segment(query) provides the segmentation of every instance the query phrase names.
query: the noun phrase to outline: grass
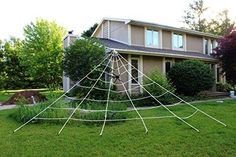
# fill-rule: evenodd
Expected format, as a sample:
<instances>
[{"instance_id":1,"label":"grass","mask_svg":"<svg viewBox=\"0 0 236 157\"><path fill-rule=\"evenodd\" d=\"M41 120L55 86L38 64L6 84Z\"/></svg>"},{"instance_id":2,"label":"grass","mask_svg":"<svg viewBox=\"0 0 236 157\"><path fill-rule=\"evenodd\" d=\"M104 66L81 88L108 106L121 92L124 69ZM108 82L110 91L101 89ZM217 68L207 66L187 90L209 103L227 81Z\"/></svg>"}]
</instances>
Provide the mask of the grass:
<instances>
[{"instance_id":1,"label":"grass","mask_svg":"<svg viewBox=\"0 0 236 157\"><path fill-rule=\"evenodd\" d=\"M61 134L56 135L62 125L50 124L29 124L21 130L13 134L12 131L17 128L20 124L13 120L9 115L16 111L14 110L6 110L0 111L0 149L1 151L0 156L88 156L136 156L178 156L184 157L197 156L201 157L220 156L236 156L236 100L228 100L223 103L210 102L197 104L199 108L225 122L229 127L225 127L199 113L187 120L191 124L197 127L201 131L198 133L183 123L176 119L165 119L145 120L150 133L145 134L144 129L140 120L114 124L106 126L103 136L99 136L101 125L96 125L68 124ZM170 109L181 116L185 116L193 112L188 106L177 106ZM145 116L164 115L168 112L161 108L156 110L142 111L141 114Z\"/></svg>"}]
</instances>

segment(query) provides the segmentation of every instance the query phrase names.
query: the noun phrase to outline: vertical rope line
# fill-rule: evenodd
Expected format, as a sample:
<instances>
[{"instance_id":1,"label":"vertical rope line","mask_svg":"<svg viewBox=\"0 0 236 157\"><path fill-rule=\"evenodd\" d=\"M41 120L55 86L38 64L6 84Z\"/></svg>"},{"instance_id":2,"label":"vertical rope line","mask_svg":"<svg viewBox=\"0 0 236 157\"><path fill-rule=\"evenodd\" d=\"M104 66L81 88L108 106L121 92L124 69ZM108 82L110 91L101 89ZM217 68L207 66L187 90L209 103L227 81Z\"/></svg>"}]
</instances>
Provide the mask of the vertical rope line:
<instances>
[{"instance_id":1,"label":"vertical rope line","mask_svg":"<svg viewBox=\"0 0 236 157\"><path fill-rule=\"evenodd\" d=\"M102 135L104 130L107 118L108 106L109 105L110 93L113 80L113 78L111 77L109 85L108 93L107 96L107 100L106 104L105 113L103 125L100 133L100 137ZM112 65L111 66L113 69L113 55L112 53L112 58L111 63ZM112 71L113 73L113 70Z\"/></svg>"},{"instance_id":2,"label":"vertical rope line","mask_svg":"<svg viewBox=\"0 0 236 157\"><path fill-rule=\"evenodd\" d=\"M121 82L126 94L132 105L134 109L140 118L142 122L145 129L146 134L148 131L148 130L143 118L140 113L139 113L132 100L130 97L130 95L125 86L122 80L121 81ZM120 71L118 68L118 72L120 75ZM125 71L127 71L127 70L124 66ZM122 64L123 65L124 65L121 60L120 60ZM120 58L119 55L118 58ZM118 64L117 65L118 67Z\"/></svg>"}]
</instances>

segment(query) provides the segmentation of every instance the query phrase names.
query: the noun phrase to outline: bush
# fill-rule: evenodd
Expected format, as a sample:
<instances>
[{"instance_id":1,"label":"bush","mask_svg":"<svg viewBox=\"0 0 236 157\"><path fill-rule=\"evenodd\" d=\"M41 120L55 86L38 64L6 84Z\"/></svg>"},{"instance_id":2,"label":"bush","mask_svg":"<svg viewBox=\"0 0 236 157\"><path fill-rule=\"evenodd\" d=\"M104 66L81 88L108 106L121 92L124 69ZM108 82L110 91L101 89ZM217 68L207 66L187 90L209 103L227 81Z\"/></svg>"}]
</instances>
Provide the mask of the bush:
<instances>
[{"instance_id":1,"label":"bush","mask_svg":"<svg viewBox=\"0 0 236 157\"><path fill-rule=\"evenodd\" d=\"M18 104L16 104L20 106L16 109L16 111L10 116L14 119L19 122L25 122L31 119L41 111L46 108L49 104L50 103L43 103L33 106L26 106L21 102ZM42 113L39 117L42 118L65 118L69 116L69 112L68 112L64 110L47 109L46 111ZM34 120L35 123L41 122L44 120L36 120L38 119ZM57 123L62 121L63 120L60 120L56 121L49 121L52 122ZM56 106L59 107L60 107L60 104Z\"/></svg>"},{"instance_id":2,"label":"bush","mask_svg":"<svg viewBox=\"0 0 236 157\"><path fill-rule=\"evenodd\" d=\"M148 77L152 79L152 80L160 85L159 87L157 84L152 84L149 83L152 83L152 81L148 79L144 80L144 87L148 92L154 96L159 96L165 93L166 91L165 89L172 92L173 94L175 91L175 89L171 82L167 79L165 75L162 74L158 71L152 71L152 72L148 74ZM168 104L172 103L174 99L171 98L173 98L170 93L169 95L168 93L158 98L157 99L163 104ZM148 99L146 99L142 101L142 103L141 105L139 101L138 103L138 106L146 106L155 105L158 103L152 98ZM149 94L144 90L143 96L148 96ZM166 89L161 88L160 86L164 87Z\"/></svg>"},{"instance_id":3,"label":"bush","mask_svg":"<svg viewBox=\"0 0 236 157\"><path fill-rule=\"evenodd\" d=\"M77 118L87 120L103 120L105 115L105 112L97 112L81 111L77 111L74 117ZM106 104L107 103L94 103L88 102L90 103L85 103L80 107L81 109L90 110L105 110ZM108 111L107 114L107 119L126 119L127 117L127 113L125 112L116 112ZM119 111L125 110L127 109L127 105L124 103L110 103L108 107L108 110ZM95 122L86 122L85 120L84 124L99 124L103 123L103 121ZM111 123L115 123L113 122L108 122Z\"/></svg>"},{"instance_id":4,"label":"bush","mask_svg":"<svg viewBox=\"0 0 236 157\"><path fill-rule=\"evenodd\" d=\"M105 48L103 45L102 46L98 40L91 38L85 38L87 39L83 39L77 40L65 50L64 54L63 67L66 76L67 76L72 80L76 82L77 81L84 77L86 74L92 70L94 66L96 66L100 61L101 63L101 58L103 58L105 54Z\"/></svg>"},{"instance_id":5,"label":"bush","mask_svg":"<svg viewBox=\"0 0 236 157\"><path fill-rule=\"evenodd\" d=\"M168 74L168 76L172 81L177 90L178 93L183 94L189 96L193 96L200 92L200 91L209 90L213 85L215 80L214 77L213 72L210 68L209 65L202 63L204 62L193 60L185 60L187 61L180 62L175 64L170 70Z\"/></svg>"},{"instance_id":6,"label":"bush","mask_svg":"<svg viewBox=\"0 0 236 157\"><path fill-rule=\"evenodd\" d=\"M216 86L216 90L220 92L228 92L234 90L235 90L233 86L231 84L227 83L217 83Z\"/></svg>"}]
</instances>

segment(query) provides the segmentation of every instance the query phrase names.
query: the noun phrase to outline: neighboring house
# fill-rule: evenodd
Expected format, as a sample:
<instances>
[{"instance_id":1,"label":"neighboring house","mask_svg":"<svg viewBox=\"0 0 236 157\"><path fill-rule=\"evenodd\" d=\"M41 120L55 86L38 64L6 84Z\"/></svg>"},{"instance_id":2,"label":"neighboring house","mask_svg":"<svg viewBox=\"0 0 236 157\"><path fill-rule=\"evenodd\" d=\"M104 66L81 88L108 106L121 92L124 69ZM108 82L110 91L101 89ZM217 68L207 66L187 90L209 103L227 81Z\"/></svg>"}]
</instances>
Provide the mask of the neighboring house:
<instances>
[{"instance_id":1,"label":"neighboring house","mask_svg":"<svg viewBox=\"0 0 236 157\"><path fill-rule=\"evenodd\" d=\"M140 71L146 74L154 70L158 70L164 74L169 71L169 70L174 63L188 59L197 59L203 61L209 65L213 69L215 76L217 82L225 82L225 78L220 74L218 65L218 60L210 55L214 52L211 50L217 46L217 38L219 37L212 34L202 32L179 28L172 27L159 24L127 19L122 19L104 18L98 26L92 35L92 37L99 38L106 47L112 50L115 50L121 54L131 63L135 65ZM64 40L64 47L69 46L69 44L77 39L77 37L73 35L69 34ZM72 83L68 77L63 77L63 87L65 91L69 89ZM138 86L134 82L130 81L129 82L126 88L131 89L135 86ZM123 81L131 80L130 79L128 74L122 77ZM142 84L144 79L137 80ZM127 69L131 69L131 67L127 65Z\"/></svg>"}]
</instances>

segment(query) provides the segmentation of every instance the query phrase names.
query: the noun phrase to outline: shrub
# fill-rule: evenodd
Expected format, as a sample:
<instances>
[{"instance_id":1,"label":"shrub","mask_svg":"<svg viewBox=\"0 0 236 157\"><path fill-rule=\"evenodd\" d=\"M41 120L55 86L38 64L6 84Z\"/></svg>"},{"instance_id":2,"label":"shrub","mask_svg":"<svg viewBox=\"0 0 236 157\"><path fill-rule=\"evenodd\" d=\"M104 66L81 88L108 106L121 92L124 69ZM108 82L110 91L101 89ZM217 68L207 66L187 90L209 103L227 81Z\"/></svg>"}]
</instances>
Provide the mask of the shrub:
<instances>
[{"instance_id":1,"label":"shrub","mask_svg":"<svg viewBox=\"0 0 236 157\"><path fill-rule=\"evenodd\" d=\"M148 74L148 77L151 78L154 82L156 82L157 84L154 83L153 85L151 80L148 79L144 80L144 87L149 93L152 94L153 96L159 96L165 93L166 91L165 89L167 89L168 91L171 91L173 93L175 92L175 89L171 82L167 79L165 75L161 74L159 71L152 71L151 73ZM169 104L169 103L172 103L174 99L172 99L173 97L170 94L166 94L158 98L159 101L164 104ZM138 106L150 106L150 105L156 105L157 103L153 98L143 100L142 103L138 102ZM149 94L144 90L144 93L143 96L148 96ZM165 89L162 88L160 86L164 87ZM156 85L159 84L160 86ZM148 84L150 84L149 86Z\"/></svg>"},{"instance_id":2,"label":"shrub","mask_svg":"<svg viewBox=\"0 0 236 157\"><path fill-rule=\"evenodd\" d=\"M220 92L228 92L234 90L234 88L231 84L227 83L217 83L216 86L216 90Z\"/></svg>"},{"instance_id":3,"label":"shrub","mask_svg":"<svg viewBox=\"0 0 236 157\"><path fill-rule=\"evenodd\" d=\"M19 107L16 110L11 116L14 119L19 122L25 122L31 119L41 111L46 108L49 104L47 103L43 103L33 106L28 106L22 104L22 103L18 103ZM44 118L64 118L68 117L69 113L67 111L63 110L47 109L46 111L42 113L39 117ZM41 122L43 120L34 120L35 123ZM50 121L56 123L58 122L62 122L59 120L57 121ZM59 107L63 107L60 104L56 106Z\"/></svg>"},{"instance_id":4,"label":"shrub","mask_svg":"<svg viewBox=\"0 0 236 157\"><path fill-rule=\"evenodd\" d=\"M77 118L87 120L103 120L105 115L105 112L97 112L81 111L77 111L74 117ZM94 103L88 102L90 103L84 103L80 108L87 110L105 110L106 104L107 103ZM125 112L116 112L108 111L107 114L107 119L126 119L127 117L127 113ZM108 107L108 110L119 111L125 110L127 109L127 105L124 103L110 103ZM95 122L86 122L85 120L84 124L99 124L103 123L103 121ZM110 122L108 123L112 123L114 122Z\"/></svg>"},{"instance_id":5,"label":"shrub","mask_svg":"<svg viewBox=\"0 0 236 157\"><path fill-rule=\"evenodd\" d=\"M204 62L193 60L185 60L187 61L180 62L175 64L170 70L168 74L168 76L172 81L177 90L178 93L183 94L189 96L193 96L197 94L199 92L204 90L208 90L213 86L214 82L214 77L213 72L208 65L203 63Z\"/></svg>"}]
</instances>

